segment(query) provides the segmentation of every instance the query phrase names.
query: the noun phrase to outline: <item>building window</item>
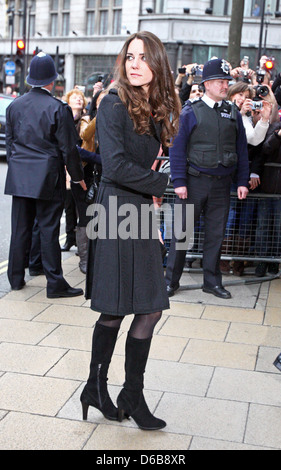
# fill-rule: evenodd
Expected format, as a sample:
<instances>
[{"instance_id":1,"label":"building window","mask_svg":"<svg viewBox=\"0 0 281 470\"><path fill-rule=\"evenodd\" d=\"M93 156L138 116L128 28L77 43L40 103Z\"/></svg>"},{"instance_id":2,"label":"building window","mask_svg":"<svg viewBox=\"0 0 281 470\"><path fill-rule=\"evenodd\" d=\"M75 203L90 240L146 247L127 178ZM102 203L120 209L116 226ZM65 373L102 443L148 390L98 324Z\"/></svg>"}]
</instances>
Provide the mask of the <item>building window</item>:
<instances>
[{"instance_id":1,"label":"building window","mask_svg":"<svg viewBox=\"0 0 281 470\"><path fill-rule=\"evenodd\" d=\"M95 13L94 11L90 11L88 12L87 13L87 29L86 34L89 35L93 35L95 31Z\"/></svg>"},{"instance_id":2,"label":"building window","mask_svg":"<svg viewBox=\"0 0 281 470\"><path fill-rule=\"evenodd\" d=\"M53 36L57 36L58 34L58 0L51 0L50 11L51 18L50 19L50 35Z\"/></svg>"},{"instance_id":3,"label":"building window","mask_svg":"<svg viewBox=\"0 0 281 470\"><path fill-rule=\"evenodd\" d=\"M93 35L95 34L100 35L106 35L110 34L117 35L121 34L122 18L122 8L123 0L87 0L86 13L86 35Z\"/></svg>"},{"instance_id":4,"label":"building window","mask_svg":"<svg viewBox=\"0 0 281 470\"><path fill-rule=\"evenodd\" d=\"M113 17L113 35L117 35L121 34L122 13L122 10L114 10Z\"/></svg>"},{"instance_id":5,"label":"building window","mask_svg":"<svg viewBox=\"0 0 281 470\"><path fill-rule=\"evenodd\" d=\"M99 34L102 35L106 35L108 31L108 10L104 10L100 11L100 19Z\"/></svg>"},{"instance_id":6,"label":"building window","mask_svg":"<svg viewBox=\"0 0 281 470\"><path fill-rule=\"evenodd\" d=\"M31 1L28 7L28 36L31 37L35 36L35 18L36 8L36 4L35 0L31 0Z\"/></svg>"},{"instance_id":7,"label":"building window","mask_svg":"<svg viewBox=\"0 0 281 470\"><path fill-rule=\"evenodd\" d=\"M113 35L117 35L121 34L122 18L122 0L114 0L113 5L113 24L112 31Z\"/></svg>"},{"instance_id":8,"label":"building window","mask_svg":"<svg viewBox=\"0 0 281 470\"><path fill-rule=\"evenodd\" d=\"M167 0L155 0L155 12L159 14L164 13L166 12L167 8Z\"/></svg>"},{"instance_id":9,"label":"building window","mask_svg":"<svg viewBox=\"0 0 281 470\"><path fill-rule=\"evenodd\" d=\"M109 0L99 0L99 33L100 35L104 35L108 34L108 30L109 10Z\"/></svg>"},{"instance_id":10,"label":"building window","mask_svg":"<svg viewBox=\"0 0 281 470\"><path fill-rule=\"evenodd\" d=\"M62 20L62 36L67 36L69 35L69 31L70 13L70 0L63 0Z\"/></svg>"},{"instance_id":11,"label":"building window","mask_svg":"<svg viewBox=\"0 0 281 470\"><path fill-rule=\"evenodd\" d=\"M217 16L229 16L231 15L232 7L232 0L214 0L213 5L213 14Z\"/></svg>"},{"instance_id":12,"label":"building window","mask_svg":"<svg viewBox=\"0 0 281 470\"><path fill-rule=\"evenodd\" d=\"M89 35L93 35L95 32L95 28L96 10L95 12L96 6L96 0L87 0L87 4L86 19L87 23L86 24L86 34Z\"/></svg>"},{"instance_id":13,"label":"building window","mask_svg":"<svg viewBox=\"0 0 281 470\"><path fill-rule=\"evenodd\" d=\"M58 30L58 14L54 13L51 13L51 36L57 36Z\"/></svg>"},{"instance_id":14,"label":"building window","mask_svg":"<svg viewBox=\"0 0 281 470\"><path fill-rule=\"evenodd\" d=\"M69 34L69 20L70 16L69 13L63 13L62 18L62 36L68 36Z\"/></svg>"},{"instance_id":15,"label":"building window","mask_svg":"<svg viewBox=\"0 0 281 470\"><path fill-rule=\"evenodd\" d=\"M230 16L232 11L232 6L233 0L213 0L213 11L214 15L219 16ZM263 0L245 0L244 17L260 17L262 12L262 8ZM279 0L266 0L265 13L268 17L274 15L274 11L278 11L279 4ZM165 0L155 0L160 2Z\"/></svg>"}]
</instances>

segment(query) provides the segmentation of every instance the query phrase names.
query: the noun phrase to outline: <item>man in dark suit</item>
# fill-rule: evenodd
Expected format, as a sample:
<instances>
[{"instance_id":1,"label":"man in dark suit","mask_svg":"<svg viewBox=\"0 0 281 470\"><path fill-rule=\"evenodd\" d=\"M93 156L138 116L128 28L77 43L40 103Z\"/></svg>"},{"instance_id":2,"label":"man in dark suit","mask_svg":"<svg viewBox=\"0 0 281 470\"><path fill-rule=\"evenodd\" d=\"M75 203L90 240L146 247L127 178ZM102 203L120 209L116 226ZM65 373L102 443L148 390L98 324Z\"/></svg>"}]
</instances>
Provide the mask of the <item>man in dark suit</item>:
<instances>
[{"instance_id":1,"label":"man in dark suit","mask_svg":"<svg viewBox=\"0 0 281 470\"><path fill-rule=\"evenodd\" d=\"M26 253L30 248L33 228L35 217L38 223L40 234L42 264L47 280L47 297L51 298L76 296L83 294L83 290L70 287L63 276L61 264L61 254L59 242L60 221L63 209L65 190L65 165L74 182L86 189L80 157L76 148L78 137L70 108L66 104L52 96L51 92L57 75L53 59L43 52L39 52L31 61L27 83L33 87L28 93L14 100L8 108L6 116L6 136L8 169L5 190L5 194L13 195L12 210L12 230L9 257L8 272L9 281L13 290L21 290L24 286Z\"/></svg>"}]
</instances>

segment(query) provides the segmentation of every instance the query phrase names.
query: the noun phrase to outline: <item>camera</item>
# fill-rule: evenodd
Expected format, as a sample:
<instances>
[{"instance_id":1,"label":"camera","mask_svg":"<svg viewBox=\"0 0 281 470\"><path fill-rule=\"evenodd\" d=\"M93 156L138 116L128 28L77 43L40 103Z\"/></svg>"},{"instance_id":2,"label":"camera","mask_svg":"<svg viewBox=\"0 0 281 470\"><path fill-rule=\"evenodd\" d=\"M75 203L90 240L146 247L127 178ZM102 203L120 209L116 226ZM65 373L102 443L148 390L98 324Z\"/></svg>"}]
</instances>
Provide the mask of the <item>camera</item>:
<instances>
[{"instance_id":1,"label":"camera","mask_svg":"<svg viewBox=\"0 0 281 470\"><path fill-rule=\"evenodd\" d=\"M262 69L257 69L256 75L256 79L259 85L254 87L256 91L256 96L261 99L262 99L268 95L269 94L269 90L267 86L263 85L262 84L264 80L266 72Z\"/></svg>"},{"instance_id":2,"label":"camera","mask_svg":"<svg viewBox=\"0 0 281 470\"><path fill-rule=\"evenodd\" d=\"M261 101L253 101L251 106L253 111L258 111L263 109L263 102Z\"/></svg>"},{"instance_id":3,"label":"camera","mask_svg":"<svg viewBox=\"0 0 281 470\"><path fill-rule=\"evenodd\" d=\"M100 75L98 78L97 82L101 82L104 83L104 75Z\"/></svg>"},{"instance_id":4,"label":"camera","mask_svg":"<svg viewBox=\"0 0 281 470\"><path fill-rule=\"evenodd\" d=\"M192 76L198 76L202 77L203 73L203 70L199 67L201 66L197 65L196 66L192 68L191 73Z\"/></svg>"},{"instance_id":5,"label":"camera","mask_svg":"<svg viewBox=\"0 0 281 470\"><path fill-rule=\"evenodd\" d=\"M85 93L85 89L86 87L85 86L81 86L77 85L75 88L84 93Z\"/></svg>"},{"instance_id":6,"label":"camera","mask_svg":"<svg viewBox=\"0 0 281 470\"><path fill-rule=\"evenodd\" d=\"M258 68L256 72L256 79L258 84L261 85L263 83L265 76L266 73L265 70Z\"/></svg>"},{"instance_id":7,"label":"camera","mask_svg":"<svg viewBox=\"0 0 281 470\"><path fill-rule=\"evenodd\" d=\"M261 99L263 99L265 97L269 94L269 90L267 86L263 85L264 86L261 85L254 87L256 90L256 96Z\"/></svg>"},{"instance_id":8,"label":"camera","mask_svg":"<svg viewBox=\"0 0 281 470\"><path fill-rule=\"evenodd\" d=\"M243 70L240 74L241 77L243 82L245 83L249 83L247 84L251 83L250 74L249 76L249 71L245 70Z\"/></svg>"},{"instance_id":9,"label":"camera","mask_svg":"<svg viewBox=\"0 0 281 470\"><path fill-rule=\"evenodd\" d=\"M266 97L269 93L269 90L267 86L265 85L259 85L254 87L255 91L256 89L256 97L261 99L261 100Z\"/></svg>"},{"instance_id":10,"label":"camera","mask_svg":"<svg viewBox=\"0 0 281 470\"><path fill-rule=\"evenodd\" d=\"M182 68L178 68L178 73L181 74L186 74L186 68L184 67L180 67Z\"/></svg>"}]
</instances>

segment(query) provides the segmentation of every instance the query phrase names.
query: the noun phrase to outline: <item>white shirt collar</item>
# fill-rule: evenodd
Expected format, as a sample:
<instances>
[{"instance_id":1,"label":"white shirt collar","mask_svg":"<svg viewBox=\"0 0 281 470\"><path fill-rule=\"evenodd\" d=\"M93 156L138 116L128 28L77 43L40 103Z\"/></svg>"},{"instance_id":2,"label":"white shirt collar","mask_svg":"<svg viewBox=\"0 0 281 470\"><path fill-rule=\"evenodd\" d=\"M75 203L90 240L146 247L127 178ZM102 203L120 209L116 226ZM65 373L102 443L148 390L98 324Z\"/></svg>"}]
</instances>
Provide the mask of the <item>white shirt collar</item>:
<instances>
[{"instance_id":1,"label":"white shirt collar","mask_svg":"<svg viewBox=\"0 0 281 470\"><path fill-rule=\"evenodd\" d=\"M216 102L217 101L215 101L205 94L204 94L202 98L201 98L209 107L214 108L214 106ZM220 107L222 105L222 101L218 101L220 102L217 102Z\"/></svg>"},{"instance_id":2,"label":"white shirt collar","mask_svg":"<svg viewBox=\"0 0 281 470\"><path fill-rule=\"evenodd\" d=\"M42 86L32 86L32 88L39 88L43 89L49 93L49 94L53 94L50 92L51 91L46 88Z\"/></svg>"}]
</instances>

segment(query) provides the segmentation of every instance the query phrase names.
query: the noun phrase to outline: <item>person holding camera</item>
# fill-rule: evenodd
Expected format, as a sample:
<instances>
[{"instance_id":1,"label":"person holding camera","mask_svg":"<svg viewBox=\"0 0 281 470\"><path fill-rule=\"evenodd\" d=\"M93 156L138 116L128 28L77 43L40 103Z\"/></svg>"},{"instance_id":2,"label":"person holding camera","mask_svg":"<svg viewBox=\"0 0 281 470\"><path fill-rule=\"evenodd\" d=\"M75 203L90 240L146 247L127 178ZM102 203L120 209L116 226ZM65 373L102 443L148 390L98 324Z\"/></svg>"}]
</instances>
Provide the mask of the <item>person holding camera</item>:
<instances>
[{"instance_id":1,"label":"person holding camera","mask_svg":"<svg viewBox=\"0 0 281 470\"><path fill-rule=\"evenodd\" d=\"M281 73L277 73L279 74L277 75L272 86L272 90L275 96L277 102L280 108L281 106Z\"/></svg>"},{"instance_id":2,"label":"person holding camera","mask_svg":"<svg viewBox=\"0 0 281 470\"><path fill-rule=\"evenodd\" d=\"M166 273L167 292L169 296L174 295L179 286L179 282L184 268L186 252L185 234L187 225L186 204L194 205L194 225L198 220L203 210L204 216L205 233L203 251L203 274L204 278L203 291L224 299L231 299L231 294L222 285L222 277L219 267L221 249L225 233L225 229L229 211L231 176L237 167L238 181L238 199L245 199L248 193L249 168L246 136L240 113L229 103L225 101L228 89L228 82L232 79L227 62L221 59L213 59L206 63L203 70L203 81L205 92L203 98L187 104L183 109L181 116L179 133L170 152L171 174L176 196L175 204L179 204L182 211L181 220L175 220L175 229L168 257Z\"/></svg>"},{"instance_id":3,"label":"person holding camera","mask_svg":"<svg viewBox=\"0 0 281 470\"><path fill-rule=\"evenodd\" d=\"M176 89L178 90L179 96L182 103L183 104L190 98L190 94L193 86L195 77L202 77L202 70L203 66L200 66L196 63L193 64L185 65L178 69L178 75L175 82ZM182 87L182 82L185 77L187 77L187 83Z\"/></svg>"},{"instance_id":4,"label":"person holding camera","mask_svg":"<svg viewBox=\"0 0 281 470\"><path fill-rule=\"evenodd\" d=\"M259 69L253 75L251 79L252 84L256 92L256 96L258 99L266 101L272 105L272 110L270 118L270 124L277 122L280 120L278 109L278 104L275 96L271 88L270 83L270 74L263 69Z\"/></svg>"}]
</instances>

